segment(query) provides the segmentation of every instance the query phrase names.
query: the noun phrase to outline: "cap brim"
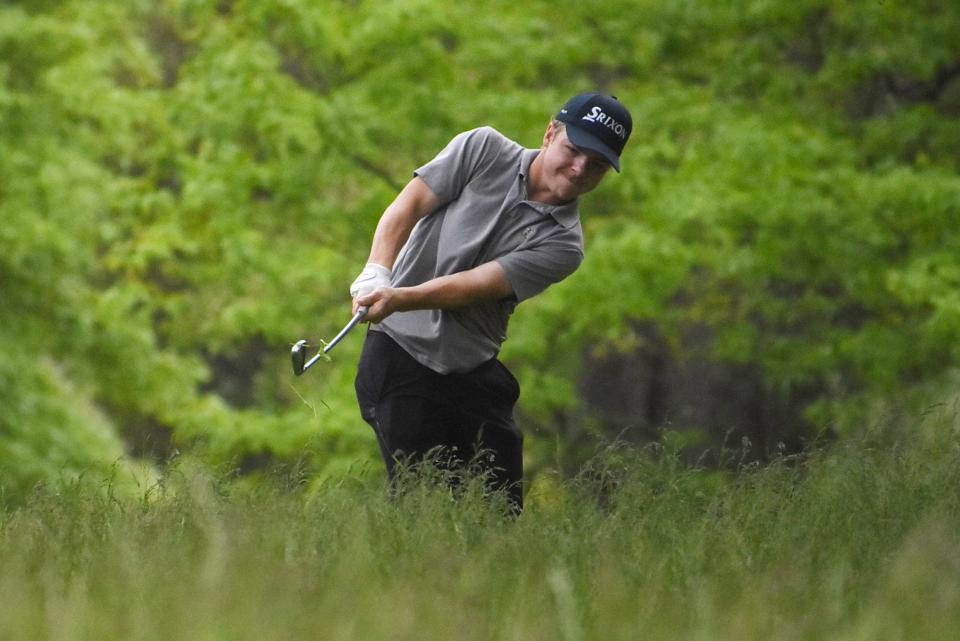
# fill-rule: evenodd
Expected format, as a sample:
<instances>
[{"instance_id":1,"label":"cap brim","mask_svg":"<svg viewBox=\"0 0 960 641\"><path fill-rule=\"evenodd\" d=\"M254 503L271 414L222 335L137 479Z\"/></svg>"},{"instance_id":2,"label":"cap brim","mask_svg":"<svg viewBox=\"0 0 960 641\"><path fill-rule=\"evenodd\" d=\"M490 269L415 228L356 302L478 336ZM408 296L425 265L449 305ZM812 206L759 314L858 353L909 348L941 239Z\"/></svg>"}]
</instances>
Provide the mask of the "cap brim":
<instances>
[{"instance_id":1,"label":"cap brim","mask_svg":"<svg viewBox=\"0 0 960 641\"><path fill-rule=\"evenodd\" d=\"M619 174L620 170L619 157L610 147L606 145L596 137L567 122L566 129L567 137L576 147L592 151L601 155Z\"/></svg>"}]
</instances>

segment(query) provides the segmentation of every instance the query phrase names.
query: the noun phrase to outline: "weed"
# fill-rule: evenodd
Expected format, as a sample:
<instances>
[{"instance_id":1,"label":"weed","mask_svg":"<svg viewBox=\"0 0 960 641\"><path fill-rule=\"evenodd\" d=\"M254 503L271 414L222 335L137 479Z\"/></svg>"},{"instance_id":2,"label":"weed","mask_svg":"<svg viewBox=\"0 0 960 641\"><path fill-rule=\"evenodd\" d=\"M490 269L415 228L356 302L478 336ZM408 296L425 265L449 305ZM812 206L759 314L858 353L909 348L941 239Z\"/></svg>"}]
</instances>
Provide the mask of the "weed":
<instances>
[{"instance_id":1,"label":"weed","mask_svg":"<svg viewBox=\"0 0 960 641\"><path fill-rule=\"evenodd\" d=\"M311 487L295 469L250 485L229 471L213 472L181 457L153 484L131 497L89 477L58 487L38 487L25 503L0 515L0 639L331 639L596 640L675 639L952 639L960 635L960 510L956 490L960 476L960 449L952 436L905 443L843 442L801 458L719 471L685 466L670 452L617 445L605 448L576 479L530 488L526 512L518 519L504 516L505 503L490 495L482 478L465 474L453 483L442 465L399 475L400 491L386 492L377 478Z\"/></svg>"}]
</instances>

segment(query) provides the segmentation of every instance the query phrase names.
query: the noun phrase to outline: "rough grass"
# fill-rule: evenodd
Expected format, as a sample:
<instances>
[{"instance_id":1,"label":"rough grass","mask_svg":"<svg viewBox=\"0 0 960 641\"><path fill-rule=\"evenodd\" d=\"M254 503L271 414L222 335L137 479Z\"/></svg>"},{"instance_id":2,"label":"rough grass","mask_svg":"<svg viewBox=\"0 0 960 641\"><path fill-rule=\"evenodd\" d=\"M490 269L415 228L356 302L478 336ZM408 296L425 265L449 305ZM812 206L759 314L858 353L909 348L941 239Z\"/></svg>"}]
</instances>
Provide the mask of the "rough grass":
<instances>
[{"instance_id":1,"label":"rough grass","mask_svg":"<svg viewBox=\"0 0 960 641\"><path fill-rule=\"evenodd\" d=\"M185 462L169 470L162 481L133 497L117 498L107 482L81 481L59 489L38 490L25 505L4 511L0 523L0 639L190 640L428 639L545 641L842 639L870 641L960 639L960 446L953 436L903 445L851 441L803 458L725 472L691 469L663 452L610 447L576 480L564 482L543 478L531 489L525 514L516 520L503 516L502 505L482 499L479 483L469 484L457 500L431 483L412 483L397 498L389 498L375 478L307 490L300 483L275 479L254 485L223 478Z\"/></svg>"}]
</instances>

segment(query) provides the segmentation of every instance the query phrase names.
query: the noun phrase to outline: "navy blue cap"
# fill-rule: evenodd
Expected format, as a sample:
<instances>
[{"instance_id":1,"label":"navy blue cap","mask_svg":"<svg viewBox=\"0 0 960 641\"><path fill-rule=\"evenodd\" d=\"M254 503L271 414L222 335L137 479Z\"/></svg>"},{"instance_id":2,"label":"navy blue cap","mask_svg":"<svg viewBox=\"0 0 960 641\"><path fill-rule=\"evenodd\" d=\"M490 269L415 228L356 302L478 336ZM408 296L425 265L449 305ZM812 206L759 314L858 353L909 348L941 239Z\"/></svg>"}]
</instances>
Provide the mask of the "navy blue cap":
<instances>
[{"instance_id":1,"label":"navy blue cap","mask_svg":"<svg viewBox=\"0 0 960 641\"><path fill-rule=\"evenodd\" d=\"M580 148L595 152L603 156L616 171L620 171L619 157L632 131L632 119L627 109L613 96L592 92L576 95L564 105L556 116L556 120L565 123L567 136L571 143Z\"/></svg>"}]
</instances>

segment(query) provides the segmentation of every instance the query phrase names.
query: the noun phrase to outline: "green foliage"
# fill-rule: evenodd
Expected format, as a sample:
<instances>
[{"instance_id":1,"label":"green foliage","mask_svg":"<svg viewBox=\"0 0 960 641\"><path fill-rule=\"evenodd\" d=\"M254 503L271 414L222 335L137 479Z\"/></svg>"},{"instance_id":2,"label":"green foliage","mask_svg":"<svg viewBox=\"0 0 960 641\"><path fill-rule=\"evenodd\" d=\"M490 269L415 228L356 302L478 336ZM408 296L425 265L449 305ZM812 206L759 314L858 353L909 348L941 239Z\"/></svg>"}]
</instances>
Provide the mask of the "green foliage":
<instances>
[{"instance_id":1,"label":"green foliage","mask_svg":"<svg viewBox=\"0 0 960 641\"><path fill-rule=\"evenodd\" d=\"M770 2L445 3L434 0L346 1L79 0L67 2L7 2L0 9L0 367L0 482L16 490L90 466L109 467L123 454L164 458L190 446L247 471L301 459L320 477L332 478L377 456L373 441L354 406L351 381L360 337L347 341L307 379L291 380L286 350L296 338L329 336L350 316L346 287L365 258L375 222L398 188L456 132L486 123L533 147L556 105L574 92L595 87L616 93L633 111L637 125L620 175L610 177L583 205L589 255L579 273L518 310L503 356L520 375L533 446L592 429L576 398L583 353L636 349L638 323L654 324L683 355L685 328L705 325L717 336L712 357L758 366L769 390L814 390L807 414L816 422L850 429L882 411L912 409L942 398L956 367L960 312L956 266L960 182L956 174L960 11L938 3Z\"/></svg>"}]
</instances>

